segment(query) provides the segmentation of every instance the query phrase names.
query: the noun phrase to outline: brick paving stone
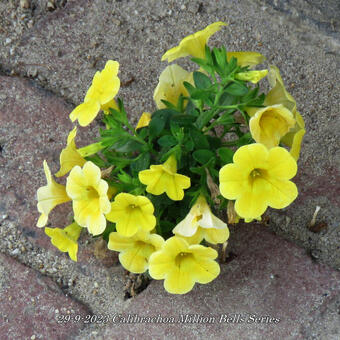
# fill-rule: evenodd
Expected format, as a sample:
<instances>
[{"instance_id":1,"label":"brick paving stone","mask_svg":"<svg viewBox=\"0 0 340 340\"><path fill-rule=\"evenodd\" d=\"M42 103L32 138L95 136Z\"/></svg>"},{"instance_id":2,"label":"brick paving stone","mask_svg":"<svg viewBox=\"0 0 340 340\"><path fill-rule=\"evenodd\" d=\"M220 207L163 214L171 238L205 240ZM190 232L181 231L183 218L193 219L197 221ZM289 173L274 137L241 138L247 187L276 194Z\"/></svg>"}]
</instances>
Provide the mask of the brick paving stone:
<instances>
[{"instance_id":1,"label":"brick paving stone","mask_svg":"<svg viewBox=\"0 0 340 340\"><path fill-rule=\"evenodd\" d=\"M312 339L313 332L308 330L308 326L318 321L319 328L316 339L326 339L325 335L333 335L328 338L333 339L340 334L340 317L338 313L340 294L340 273L325 265L314 263L304 250L266 230L263 226L240 225L234 232L230 242L230 249L236 257L229 263L221 265L221 275L208 285L196 285L192 291L182 296L170 295L164 291L163 281L153 281L148 288L134 299L129 306L121 315L126 318L130 314L132 319L136 313L139 317L147 316L174 317L176 322L184 315L196 315L196 319L191 317L192 323L150 323L110 324L100 336L104 339L136 338L153 339L183 339L188 338L199 339L203 337L209 339ZM267 316L279 319L278 323L262 323L252 322L254 313L257 317ZM199 317L215 316L215 322L210 323L198 322ZM231 317L230 322L218 322L227 314ZM237 314L241 314L245 321L237 323Z\"/></svg>"},{"instance_id":2,"label":"brick paving stone","mask_svg":"<svg viewBox=\"0 0 340 340\"><path fill-rule=\"evenodd\" d=\"M39 216L36 206L36 192L39 187L47 184L43 169L43 160L46 159L53 174L57 171L59 166L59 154L66 144L67 136L73 126L68 116L72 109L64 100L52 93L43 89L31 80L2 76L0 80L0 143L1 147L0 158L0 252L16 257L19 261L50 276L64 288L65 292L91 306L94 311L101 312L119 309L123 301L123 291L124 279L122 267L117 266L117 254L98 248L96 240L83 232L79 241L78 262L71 261L67 254L61 252L51 244L50 240L43 230L36 227L36 223ZM55 227L63 227L70 223L72 216L70 202L54 208L50 214L48 226ZM97 129L90 128L86 129L78 128L76 144L80 147L94 141ZM56 179L57 182L63 183L66 179Z\"/></svg>"},{"instance_id":3,"label":"brick paving stone","mask_svg":"<svg viewBox=\"0 0 340 340\"><path fill-rule=\"evenodd\" d=\"M19 263L13 259L0 253L0 303L1 307L0 312L0 339L4 340L21 339L42 339L59 340L68 339L76 334L80 328L84 327L84 323L68 322L61 325L58 324L58 316L69 315L75 316L77 314L85 315L89 314L89 310L82 304L66 296L52 280L43 276L36 271L26 266Z\"/></svg>"},{"instance_id":4,"label":"brick paving stone","mask_svg":"<svg viewBox=\"0 0 340 340\"><path fill-rule=\"evenodd\" d=\"M39 216L36 206L36 191L40 186L47 185L43 169L43 160L47 160L53 175L59 168L59 155L62 149L66 144L67 135L73 126L68 116L73 107L53 94L37 86L33 81L12 77L1 76L0 81L1 104L0 109L0 143L1 147L0 158L0 215L8 215L7 219L14 222L34 243L47 249L55 250L42 230L36 227L36 223ZM50 213L49 224L55 227L63 227L70 222L71 203L67 203L57 207ZM91 129L78 129L76 145L81 146L93 140L95 136ZM64 179L55 179L59 182L64 183Z\"/></svg>"}]
</instances>

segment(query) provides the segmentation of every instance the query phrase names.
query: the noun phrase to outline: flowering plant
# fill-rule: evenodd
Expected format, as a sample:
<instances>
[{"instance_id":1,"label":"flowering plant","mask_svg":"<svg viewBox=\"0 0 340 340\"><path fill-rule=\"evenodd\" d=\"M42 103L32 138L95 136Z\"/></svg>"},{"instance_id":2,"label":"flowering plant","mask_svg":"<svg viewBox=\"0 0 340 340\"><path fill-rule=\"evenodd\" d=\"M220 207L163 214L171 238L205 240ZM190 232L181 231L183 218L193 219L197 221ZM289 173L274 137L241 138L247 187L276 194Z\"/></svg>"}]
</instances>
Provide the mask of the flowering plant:
<instances>
[{"instance_id":1,"label":"flowering plant","mask_svg":"<svg viewBox=\"0 0 340 340\"><path fill-rule=\"evenodd\" d=\"M100 139L95 143L78 149L75 142L77 126L69 134L66 147L60 153L60 169L54 176L66 176L66 185L59 184L53 178L46 161L44 163L47 185L37 189L38 210L41 214L37 224L40 228L47 225L49 212L57 205L72 200L74 222L65 228L45 228L45 232L58 249L69 254L72 260L77 261L78 239L83 230L106 241L109 249L118 252L121 264L131 273L143 273L147 271L152 278L164 281L164 287L169 293L182 294L189 292L196 283L206 284L215 279L220 271L215 248L218 243L225 249L229 235L228 225L219 216L226 211L231 224L243 219L247 222L260 219L268 207L279 209L285 208L294 201L298 194L296 185L290 180L295 176L302 138L305 132L303 118L296 109L296 102L285 88L279 71L275 66L262 70L252 70L266 59L258 52L227 52L225 47L207 47L209 37L226 24L217 22L182 40L179 45L166 52L162 59L170 62L189 55L196 66L195 72L188 72L176 64L168 65L160 76L154 95L157 110L151 114L146 112L142 114L136 127L131 126L122 99L115 100L120 86L118 61L109 60L102 71L97 71L83 102L71 112L70 119L82 126L88 126L102 109L105 128L100 130ZM260 92L258 82L267 75L272 89L266 94Z\"/></svg>"}]
</instances>

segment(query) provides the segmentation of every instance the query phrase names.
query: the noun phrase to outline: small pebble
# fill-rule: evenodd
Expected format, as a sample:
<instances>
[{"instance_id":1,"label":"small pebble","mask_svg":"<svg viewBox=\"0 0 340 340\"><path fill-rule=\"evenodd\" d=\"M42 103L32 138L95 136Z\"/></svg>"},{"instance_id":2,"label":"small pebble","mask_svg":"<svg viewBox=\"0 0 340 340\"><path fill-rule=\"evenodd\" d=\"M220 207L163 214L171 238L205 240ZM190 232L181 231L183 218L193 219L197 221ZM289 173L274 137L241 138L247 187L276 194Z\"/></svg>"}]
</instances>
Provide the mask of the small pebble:
<instances>
[{"instance_id":1,"label":"small pebble","mask_svg":"<svg viewBox=\"0 0 340 340\"><path fill-rule=\"evenodd\" d=\"M11 253L11 255L18 255L20 252L18 248L14 249Z\"/></svg>"},{"instance_id":2,"label":"small pebble","mask_svg":"<svg viewBox=\"0 0 340 340\"><path fill-rule=\"evenodd\" d=\"M28 9L30 6L30 1L28 0L20 0L20 7L26 9Z\"/></svg>"},{"instance_id":3,"label":"small pebble","mask_svg":"<svg viewBox=\"0 0 340 340\"><path fill-rule=\"evenodd\" d=\"M12 41L12 39L8 38L6 38L5 41L5 45L9 45Z\"/></svg>"}]
</instances>

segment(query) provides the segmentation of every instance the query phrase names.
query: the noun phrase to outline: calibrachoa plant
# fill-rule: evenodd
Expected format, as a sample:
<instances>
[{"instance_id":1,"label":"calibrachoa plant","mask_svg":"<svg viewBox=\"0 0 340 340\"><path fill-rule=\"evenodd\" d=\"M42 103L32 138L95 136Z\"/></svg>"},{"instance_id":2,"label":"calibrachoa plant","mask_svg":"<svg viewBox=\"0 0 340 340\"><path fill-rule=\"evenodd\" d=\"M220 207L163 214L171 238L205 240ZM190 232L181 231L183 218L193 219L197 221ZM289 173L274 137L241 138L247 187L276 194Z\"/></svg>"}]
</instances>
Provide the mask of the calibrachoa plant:
<instances>
[{"instance_id":1,"label":"calibrachoa plant","mask_svg":"<svg viewBox=\"0 0 340 340\"><path fill-rule=\"evenodd\" d=\"M192 73L175 64L168 65L161 74L153 96L157 109L154 113L143 112L135 128L130 124L122 99L116 97L120 87L117 61L109 60L102 71L97 71L82 103L71 112L70 119L83 127L88 126L102 110L105 128L101 129L99 141L82 148L76 148L77 125L69 134L66 145L60 155L60 168L55 177L66 176L66 185L56 183L45 160L43 165L48 184L38 189L37 196L40 215L37 226L41 228L47 226L49 213L56 205L72 201L74 222L63 229L46 227L45 232L60 251L67 252L72 260L77 261L78 239L84 229L95 237L102 237L110 250L119 252L119 259L124 268L133 273L148 273L155 280L164 280L165 290L176 295L189 292L196 283L207 284L219 275L216 246L222 243L225 250L229 236L228 224L218 217L226 211L230 222L260 220L267 208L282 209L291 204L298 195L297 187L291 180L296 174L302 138L305 133L303 117L297 111L295 99L287 92L277 67L271 65L269 70L252 70L266 59L258 52L227 52L225 47L211 48L206 45L210 37L226 24L218 21L186 38L165 53L161 59L169 62L189 56L197 69ZM264 76L268 78L271 89L267 94L260 92L258 83Z\"/></svg>"}]
</instances>

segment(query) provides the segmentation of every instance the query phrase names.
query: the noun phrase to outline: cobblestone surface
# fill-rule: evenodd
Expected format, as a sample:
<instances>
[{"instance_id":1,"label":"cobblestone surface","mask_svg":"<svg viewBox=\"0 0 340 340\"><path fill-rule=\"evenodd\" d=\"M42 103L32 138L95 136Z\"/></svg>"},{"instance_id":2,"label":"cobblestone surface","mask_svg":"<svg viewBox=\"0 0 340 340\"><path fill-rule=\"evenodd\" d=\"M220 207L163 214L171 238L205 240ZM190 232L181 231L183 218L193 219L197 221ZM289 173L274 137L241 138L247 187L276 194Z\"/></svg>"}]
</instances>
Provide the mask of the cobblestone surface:
<instances>
[{"instance_id":1,"label":"cobblestone surface","mask_svg":"<svg viewBox=\"0 0 340 340\"><path fill-rule=\"evenodd\" d=\"M39 292L30 288L43 282L46 287L54 287L56 293L38 307L45 311L52 305L68 308L68 303L75 303L75 312L148 314L253 313L278 315L283 319L276 325L227 324L166 326L137 324L119 327L111 324L104 328L98 325L75 325L74 335L84 326L78 338L116 339L144 333L154 338L202 337L205 333L222 338L276 338L339 339L339 272L318 263L325 263L336 269L340 269L339 133L340 125L338 110L339 96L339 4L335 1L235 1L163 1L43 0L21 1L13 0L0 2L0 157L0 250L1 254L0 271L7 274L10 268L22 268L4 277L0 297L10 311L11 303L7 304L7 289L23 289L20 273L24 271L29 284L23 299L29 308L39 308L27 301L29 293L34 300ZM35 198L36 189L45 184L42 162L46 158L53 172L57 171L59 154L72 127L67 114L81 101L96 70L103 67L108 58L120 61L121 95L125 101L131 119L134 123L141 112L154 109L151 97L159 75L165 64L160 62L161 55L185 36L217 20L227 21L229 25L211 39L212 44L225 44L229 50L256 50L267 56L267 61L280 67L286 86L297 101L299 110L305 119L307 128L296 181L300 191L299 197L287 210L270 212L270 230L301 246L304 250L266 231L260 233L256 225L232 229L231 249L238 257L223 267L221 276L210 285L197 287L190 294L181 297L165 295L161 282L154 282L136 298L123 301L124 274L115 256L102 251L97 243L84 235L80 239L79 262L74 263L54 248L45 234L35 226L38 217ZM61 227L69 222L70 206L66 204L51 212L50 225ZM62 338L65 330L56 324L56 334L51 333L52 322L45 319L46 335L43 328L33 334L13 333L14 337L38 335L42 338ZM77 145L82 146L95 138L97 127L95 122L87 129L80 129ZM311 231L308 226L317 205L321 208L316 220L319 230ZM39 321L39 312L36 318L23 319L21 332ZM5 322L0 331L9 332L12 326Z\"/></svg>"},{"instance_id":2,"label":"cobblestone surface","mask_svg":"<svg viewBox=\"0 0 340 340\"><path fill-rule=\"evenodd\" d=\"M262 226L238 225L230 241L233 260L221 266L221 275L209 285L198 285L189 293L183 296L173 296L164 292L163 281L153 281L146 290L136 297L131 305L115 318L116 323L109 323L107 328L95 338L120 339L125 337L185 339L185 338L230 339L335 339L340 336L340 316L338 312L340 295L340 273L324 265L317 264L310 259L302 249L268 231ZM78 339L91 339L95 334L85 330ZM156 317L153 323L141 322L142 317Z\"/></svg>"},{"instance_id":3,"label":"cobblestone surface","mask_svg":"<svg viewBox=\"0 0 340 340\"><path fill-rule=\"evenodd\" d=\"M88 309L80 303L69 297L50 279L31 269L19 263L15 260L0 253L0 303L1 307L0 314L0 339L66 339L73 336L79 329L84 327L84 323L69 322L65 322L59 325L58 321L64 320L64 316L69 315L86 315L90 313Z\"/></svg>"}]
</instances>

